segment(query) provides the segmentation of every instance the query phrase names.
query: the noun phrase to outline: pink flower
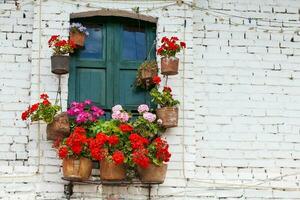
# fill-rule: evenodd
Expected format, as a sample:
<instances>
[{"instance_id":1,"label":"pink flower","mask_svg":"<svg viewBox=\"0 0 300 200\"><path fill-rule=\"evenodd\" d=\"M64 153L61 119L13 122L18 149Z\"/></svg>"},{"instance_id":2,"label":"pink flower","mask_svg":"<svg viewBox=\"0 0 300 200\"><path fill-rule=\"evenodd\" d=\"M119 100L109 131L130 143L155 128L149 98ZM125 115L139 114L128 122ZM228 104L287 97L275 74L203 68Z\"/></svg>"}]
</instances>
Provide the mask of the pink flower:
<instances>
[{"instance_id":1,"label":"pink flower","mask_svg":"<svg viewBox=\"0 0 300 200\"><path fill-rule=\"evenodd\" d=\"M146 112L143 114L143 118L150 122L154 122L156 118L156 115L155 114L148 112Z\"/></svg>"},{"instance_id":2,"label":"pink flower","mask_svg":"<svg viewBox=\"0 0 300 200\"><path fill-rule=\"evenodd\" d=\"M87 105L89 105L93 102L92 101L88 99L83 102Z\"/></svg>"},{"instance_id":3,"label":"pink flower","mask_svg":"<svg viewBox=\"0 0 300 200\"><path fill-rule=\"evenodd\" d=\"M112 110L113 112L122 111L123 109L121 105L114 105L116 106L112 107Z\"/></svg>"},{"instance_id":4,"label":"pink flower","mask_svg":"<svg viewBox=\"0 0 300 200\"><path fill-rule=\"evenodd\" d=\"M120 117L121 112L119 111L114 112L112 114L112 118L116 120L118 120Z\"/></svg>"},{"instance_id":5,"label":"pink flower","mask_svg":"<svg viewBox=\"0 0 300 200\"><path fill-rule=\"evenodd\" d=\"M87 112L82 112L79 114L78 115L76 119L76 122L79 123L84 123L88 121L88 120L92 120L93 119L91 114Z\"/></svg>"},{"instance_id":6,"label":"pink flower","mask_svg":"<svg viewBox=\"0 0 300 200\"><path fill-rule=\"evenodd\" d=\"M138 108L138 112L141 113L148 112L149 110L149 109L148 105L144 104L141 104Z\"/></svg>"},{"instance_id":7,"label":"pink flower","mask_svg":"<svg viewBox=\"0 0 300 200\"><path fill-rule=\"evenodd\" d=\"M94 117L98 118L99 117L104 115L105 113L102 109L96 106L91 106L91 111L93 111L93 113L92 113Z\"/></svg>"},{"instance_id":8,"label":"pink flower","mask_svg":"<svg viewBox=\"0 0 300 200\"><path fill-rule=\"evenodd\" d=\"M129 114L126 112L122 112L120 115L120 119L119 120L124 123L125 121L126 123L129 119Z\"/></svg>"}]
</instances>

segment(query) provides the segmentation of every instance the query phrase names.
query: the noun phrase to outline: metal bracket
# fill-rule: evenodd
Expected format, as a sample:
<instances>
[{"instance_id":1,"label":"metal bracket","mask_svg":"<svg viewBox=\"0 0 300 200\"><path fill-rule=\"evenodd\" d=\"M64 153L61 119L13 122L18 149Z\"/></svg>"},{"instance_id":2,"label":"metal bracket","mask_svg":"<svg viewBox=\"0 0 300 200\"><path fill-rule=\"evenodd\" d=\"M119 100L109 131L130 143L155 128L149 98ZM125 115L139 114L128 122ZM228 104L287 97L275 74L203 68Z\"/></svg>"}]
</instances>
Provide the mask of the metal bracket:
<instances>
[{"instance_id":1,"label":"metal bracket","mask_svg":"<svg viewBox=\"0 0 300 200\"><path fill-rule=\"evenodd\" d=\"M73 195L73 184L74 183L70 182L66 185L64 185L64 194L66 195L66 199L69 200L70 200L72 195Z\"/></svg>"}]
</instances>

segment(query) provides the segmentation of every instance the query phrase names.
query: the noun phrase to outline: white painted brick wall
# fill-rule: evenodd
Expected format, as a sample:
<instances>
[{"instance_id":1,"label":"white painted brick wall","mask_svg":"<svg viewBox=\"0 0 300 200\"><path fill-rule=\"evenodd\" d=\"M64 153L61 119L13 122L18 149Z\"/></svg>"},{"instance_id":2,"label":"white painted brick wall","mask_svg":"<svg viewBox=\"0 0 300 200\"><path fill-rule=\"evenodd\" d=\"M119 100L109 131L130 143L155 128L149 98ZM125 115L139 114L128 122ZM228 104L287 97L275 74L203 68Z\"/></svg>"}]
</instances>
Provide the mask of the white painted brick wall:
<instances>
[{"instance_id":1,"label":"white painted brick wall","mask_svg":"<svg viewBox=\"0 0 300 200\"><path fill-rule=\"evenodd\" d=\"M166 135L173 153L165 183L152 189L152 199L300 199L300 193L298 189L300 169L300 126L298 120L300 113L299 70L300 56L299 35L300 24L284 24L284 28L280 28L281 24L267 21L242 19L226 15L213 13L215 11L235 15L290 21L296 23L299 18L299 3L294 0L281 1L267 0L196 0L194 5L211 9L208 13L185 5L179 6L173 5L163 10L159 9L142 13L158 17L157 37L176 35L187 42L188 47L180 57L181 61L179 76L170 77L169 83L174 89L176 97L181 100L179 127L167 131ZM38 1L20 1L20 10L16 9L13 1L0 2L0 184L0 199L64 199L63 188L65 182L61 180L61 161L57 159L50 143L45 138L45 124L26 124L20 120L20 114L29 104L36 101L39 93L46 91L54 99L58 82L58 78L50 73L50 60L51 52L46 43L51 34L68 35L69 13L93 10L101 7L128 10L138 5L141 11L173 2L138 1L65 1L47 0L42 2L41 8ZM74 199L105 199L109 198L130 199L147 199L147 189L138 187L114 187L90 185L75 185L74 190ZM63 106L66 108L68 76L63 76ZM187 26L183 27L185 17Z\"/></svg>"}]
</instances>

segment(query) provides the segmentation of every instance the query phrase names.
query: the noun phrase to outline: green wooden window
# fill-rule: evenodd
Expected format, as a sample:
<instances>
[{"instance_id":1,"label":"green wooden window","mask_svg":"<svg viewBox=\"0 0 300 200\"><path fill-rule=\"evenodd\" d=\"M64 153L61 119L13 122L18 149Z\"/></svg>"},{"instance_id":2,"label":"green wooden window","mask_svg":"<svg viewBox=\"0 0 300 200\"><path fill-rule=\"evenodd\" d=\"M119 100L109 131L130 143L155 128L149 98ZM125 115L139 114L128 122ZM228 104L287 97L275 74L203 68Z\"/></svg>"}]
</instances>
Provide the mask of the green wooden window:
<instances>
[{"instance_id":1,"label":"green wooden window","mask_svg":"<svg viewBox=\"0 0 300 200\"><path fill-rule=\"evenodd\" d=\"M71 57L71 62L69 78L69 95L68 99L69 103L73 101L82 101L86 99L90 99L99 106L109 112L112 106L119 104L123 105L128 111L134 111L140 103L145 103L150 104L150 98L148 93L135 87L134 83L138 66L145 60L152 46L156 36L156 25L151 23L126 18L106 17L94 17L96 18L81 19L77 20L87 27L90 34L86 39L85 47L77 51ZM154 47L150 53L150 58L155 58Z\"/></svg>"}]
</instances>

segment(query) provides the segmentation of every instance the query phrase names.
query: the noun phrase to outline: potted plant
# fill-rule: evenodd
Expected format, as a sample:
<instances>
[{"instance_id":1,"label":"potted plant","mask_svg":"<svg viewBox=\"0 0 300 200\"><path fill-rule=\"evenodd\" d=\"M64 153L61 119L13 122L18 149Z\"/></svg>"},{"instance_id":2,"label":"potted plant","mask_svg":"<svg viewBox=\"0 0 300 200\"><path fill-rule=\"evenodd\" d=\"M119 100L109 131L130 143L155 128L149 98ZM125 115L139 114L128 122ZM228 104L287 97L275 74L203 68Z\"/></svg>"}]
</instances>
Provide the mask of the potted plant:
<instances>
[{"instance_id":1,"label":"potted plant","mask_svg":"<svg viewBox=\"0 0 300 200\"><path fill-rule=\"evenodd\" d=\"M126 165L128 161L128 152L131 150L128 148L129 134L134 128L129 124L127 122L131 116L119 105L117 105L112 108L112 119L105 121L104 120L96 122L96 124L91 128L92 132L96 133L95 137L90 143L90 149L92 157L100 162L100 178L103 180L122 180L126 178Z\"/></svg>"},{"instance_id":2,"label":"potted plant","mask_svg":"<svg viewBox=\"0 0 300 200\"><path fill-rule=\"evenodd\" d=\"M52 73L57 74L59 75L68 73L69 71L69 56L66 54L72 53L75 51L74 50L76 47L75 43L71 40L65 40L61 39L59 35L52 35L48 42L49 47L53 49L53 54L51 57L51 69Z\"/></svg>"},{"instance_id":3,"label":"potted plant","mask_svg":"<svg viewBox=\"0 0 300 200\"><path fill-rule=\"evenodd\" d=\"M162 91L159 91L157 87L153 88L150 92L151 98L152 96L152 101L161 106L156 111L156 112L158 119L162 120L162 126L166 128L169 128L178 126L178 110L177 106L179 103L179 101L174 99L172 93L172 89L169 87L165 86Z\"/></svg>"},{"instance_id":4,"label":"potted plant","mask_svg":"<svg viewBox=\"0 0 300 200\"><path fill-rule=\"evenodd\" d=\"M174 75L178 74L178 69L179 59L176 57L175 57L177 53L181 51L182 49L186 48L186 43L184 42L180 42L178 38L176 37L171 37L170 39L166 37L163 37L161 41L162 44L157 51L157 54L161 56L162 56L161 61L161 73L164 75Z\"/></svg>"},{"instance_id":5,"label":"potted plant","mask_svg":"<svg viewBox=\"0 0 300 200\"><path fill-rule=\"evenodd\" d=\"M22 120L26 120L30 118L32 122L41 120L47 123L47 139L50 140L55 140L58 138L62 138L68 136L70 132L69 124L67 115L64 113L57 114L61 108L61 107L57 105L53 105L48 99L48 95L44 93L40 95L40 102L36 103L31 106L25 111L23 112L21 116Z\"/></svg>"},{"instance_id":6,"label":"potted plant","mask_svg":"<svg viewBox=\"0 0 300 200\"><path fill-rule=\"evenodd\" d=\"M144 137L148 138L152 138L159 135L159 134L165 130L161 125L162 121L161 119L157 119L157 118L156 114L150 112L149 106L145 104L141 104L138 108L139 116L133 123L134 131L138 133Z\"/></svg>"},{"instance_id":7,"label":"potted plant","mask_svg":"<svg viewBox=\"0 0 300 200\"><path fill-rule=\"evenodd\" d=\"M155 85L152 80L153 80L153 77L157 76L158 70L157 62L154 60L147 61L149 60L147 60L140 65L137 72L136 81L136 86L141 88L146 89L151 88L151 86Z\"/></svg>"},{"instance_id":8,"label":"potted plant","mask_svg":"<svg viewBox=\"0 0 300 200\"><path fill-rule=\"evenodd\" d=\"M137 167L137 171L142 182L150 182L163 183L166 175L167 169L167 164L164 164L170 160L171 155L168 149L169 146L166 141L159 137L155 138L151 143L145 138L137 134L132 133L129 137L133 151L131 156L133 161Z\"/></svg>"},{"instance_id":9,"label":"potted plant","mask_svg":"<svg viewBox=\"0 0 300 200\"><path fill-rule=\"evenodd\" d=\"M92 169L92 163L90 150L89 146L90 140L86 135L86 130L81 127L76 127L70 136L66 138L54 145L58 150L58 154L61 159L63 159L63 176L68 179L73 180L86 180L90 177Z\"/></svg>"},{"instance_id":10,"label":"potted plant","mask_svg":"<svg viewBox=\"0 0 300 200\"><path fill-rule=\"evenodd\" d=\"M89 34L86 27L85 27L80 23L72 23L70 27L70 40L74 41L74 43L78 46L83 47L84 45L85 40L86 36L90 35Z\"/></svg>"}]
</instances>

